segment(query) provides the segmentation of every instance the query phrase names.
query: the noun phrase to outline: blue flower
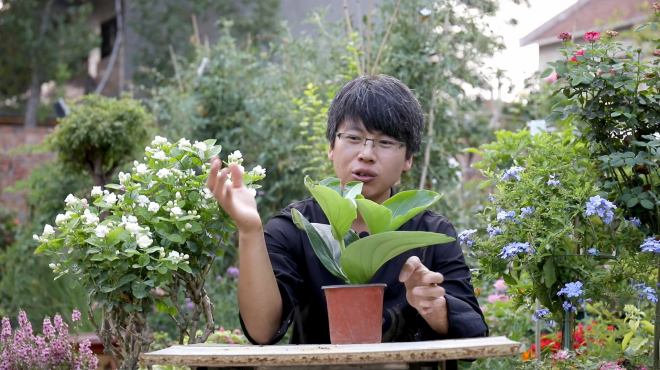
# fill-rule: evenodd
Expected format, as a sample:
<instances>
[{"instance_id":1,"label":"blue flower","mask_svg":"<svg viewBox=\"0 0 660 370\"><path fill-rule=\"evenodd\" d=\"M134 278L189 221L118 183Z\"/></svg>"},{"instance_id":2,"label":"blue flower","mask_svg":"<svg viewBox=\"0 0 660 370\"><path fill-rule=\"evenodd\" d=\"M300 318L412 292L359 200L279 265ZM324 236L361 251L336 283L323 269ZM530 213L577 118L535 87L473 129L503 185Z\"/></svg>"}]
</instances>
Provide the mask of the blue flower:
<instances>
[{"instance_id":1,"label":"blue flower","mask_svg":"<svg viewBox=\"0 0 660 370\"><path fill-rule=\"evenodd\" d=\"M525 207L521 208L521 211L520 218L524 218L529 215L530 215L535 212L535 207L531 206L529 207Z\"/></svg>"},{"instance_id":2,"label":"blue flower","mask_svg":"<svg viewBox=\"0 0 660 370\"><path fill-rule=\"evenodd\" d=\"M501 180L505 181L509 180L513 180L520 181L520 174L524 169L523 167L515 166L513 166L505 171L501 177Z\"/></svg>"},{"instance_id":3,"label":"blue flower","mask_svg":"<svg viewBox=\"0 0 660 370\"><path fill-rule=\"evenodd\" d=\"M591 248L587 250L587 253L592 256L598 256L600 255L600 251L596 248Z\"/></svg>"},{"instance_id":4,"label":"blue flower","mask_svg":"<svg viewBox=\"0 0 660 370\"><path fill-rule=\"evenodd\" d=\"M558 180L556 180L556 176L557 175L553 174L549 176L549 180L546 183L547 185L552 186L558 186L560 185L560 181Z\"/></svg>"},{"instance_id":5,"label":"blue flower","mask_svg":"<svg viewBox=\"0 0 660 370\"><path fill-rule=\"evenodd\" d=\"M498 235L501 235L503 232L501 228L496 226L493 226L489 224L487 227L487 231L488 233L491 238Z\"/></svg>"},{"instance_id":6,"label":"blue flower","mask_svg":"<svg viewBox=\"0 0 660 370\"><path fill-rule=\"evenodd\" d=\"M568 301L564 301L562 305L564 310L565 311L567 312L572 310L573 312L577 312L577 308Z\"/></svg>"},{"instance_id":7,"label":"blue flower","mask_svg":"<svg viewBox=\"0 0 660 370\"><path fill-rule=\"evenodd\" d=\"M586 209L583 215L587 216L596 215L602 219L605 224L609 224L613 221L614 214L613 210L617 208L614 204L605 199L602 198L598 195L597 195L590 198L586 205Z\"/></svg>"},{"instance_id":8,"label":"blue flower","mask_svg":"<svg viewBox=\"0 0 660 370\"><path fill-rule=\"evenodd\" d=\"M536 321L549 317L551 314L549 310L545 308L541 308L541 309L535 311L533 315L532 316L533 321Z\"/></svg>"},{"instance_id":9,"label":"blue flower","mask_svg":"<svg viewBox=\"0 0 660 370\"><path fill-rule=\"evenodd\" d=\"M640 246L642 252L660 253L660 240L653 236L651 236L644 240L644 241Z\"/></svg>"},{"instance_id":10,"label":"blue flower","mask_svg":"<svg viewBox=\"0 0 660 370\"><path fill-rule=\"evenodd\" d=\"M495 196L493 194L489 194L487 198L489 202L494 203L496 200Z\"/></svg>"},{"instance_id":11,"label":"blue flower","mask_svg":"<svg viewBox=\"0 0 660 370\"><path fill-rule=\"evenodd\" d=\"M473 235L478 231L475 229L469 229L459 233L458 238L460 243L468 246L469 247L473 246L474 242L473 238L472 240Z\"/></svg>"},{"instance_id":12,"label":"blue flower","mask_svg":"<svg viewBox=\"0 0 660 370\"><path fill-rule=\"evenodd\" d=\"M566 283L562 289L558 291L557 295L559 296L564 295L568 298L581 296L584 293L582 289L583 285L581 281L575 281L577 282L572 282Z\"/></svg>"},{"instance_id":13,"label":"blue flower","mask_svg":"<svg viewBox=\"0 0 660 370\"><path fill-rule=\"evenodd\" d=\"M634 284L633 287L638 291L640 299L641 298L645 298L651 302L653 303L657 303L658 299L656 294L656 290L652 288L647 286L643 283L638 283L640 284Z\"/></svg>"},{"instance_id":14,"label":"blue flower","mask_svg":"<svg viewBox=\"0 0 660 370\"><path fill-rule=\"evenodd\" d=\"M511 211L499 210L496 217L497 221L512 221L515 219L516 213L515 211Z\"/></svg>"},{"instance_id":15,"label":"blue flower","mask_svg":"<svg viewBox=\"0 0 660 370\"><path fill-rule=\"evenodd\" d=\"M632 225L638 228L641 226L641 222L639 218L635 217L630 217L632 218L627 219Z\"/></svg>"},{"instance_id":16,"label":"blue flower","mask_svg":"<svg viewBox=\"0 0 660 370\"><path fill-rule=\"evenodd\" d=\"M521 253L532 253L533 251L529 244L529 243L514 242L510 243L503 247L499 255L500 258L505 259L509 259L516 256Z\"/></svg>"}]
</instances>

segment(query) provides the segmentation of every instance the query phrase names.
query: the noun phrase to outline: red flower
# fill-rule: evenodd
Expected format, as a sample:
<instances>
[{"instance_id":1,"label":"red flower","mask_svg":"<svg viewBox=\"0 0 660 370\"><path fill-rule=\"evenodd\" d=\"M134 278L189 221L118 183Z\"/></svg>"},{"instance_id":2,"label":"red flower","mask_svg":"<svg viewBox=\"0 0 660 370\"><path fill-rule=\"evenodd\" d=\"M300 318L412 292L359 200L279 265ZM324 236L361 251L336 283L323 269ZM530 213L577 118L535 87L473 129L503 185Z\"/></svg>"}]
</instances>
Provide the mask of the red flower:
<instances>
[{"instance_id":1,"label":"red flower","mask_svg":"<svg viewBox=\"0 0 660 370\"><path fill-rule=\"evenodd\" d=\"M556 82L559 76L558 75L556 71L553 71L551 74L544 78L544 81L549 84L552 84Z\"/></svg>"},{"instance_id":2,"label":"red flower","mask_svg":"<svg viewBox=\"0 0 660 370\"><path fill-rule=\"evenodd\" d=\"M558 38L563 41L567 41L571 40L572 37L570 33L566 32L563 32L559 34Z\"/></svg>"},{"instance_id":3,"label":"red flower","mask_svg":"<svg viewBox=\"0 0 660 370\"><path fill-rule=\"evenodd\" d=\"M598 32L586 32L584 35L584 40L592 43L599 40L600 38L600 33Z\"/></svg>"}]
</instances>

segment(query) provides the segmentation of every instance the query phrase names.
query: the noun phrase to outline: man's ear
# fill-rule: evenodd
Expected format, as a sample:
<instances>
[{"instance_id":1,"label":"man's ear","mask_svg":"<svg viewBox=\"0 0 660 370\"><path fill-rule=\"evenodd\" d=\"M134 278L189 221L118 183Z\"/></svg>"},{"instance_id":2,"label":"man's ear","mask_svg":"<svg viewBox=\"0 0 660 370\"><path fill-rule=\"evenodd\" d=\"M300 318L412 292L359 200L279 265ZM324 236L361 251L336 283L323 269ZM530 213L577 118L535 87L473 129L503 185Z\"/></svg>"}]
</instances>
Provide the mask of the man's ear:
<instances>
[{"instance_id":1,"label":"man's ear","mask_svg":"<svg viewBox=\"0 0 660 370\"><path fill-rule=\"evenodd\" d=\"M333 148L331 145L328 151L328 158L331 162L333 159Z\"/></svg>"},{"instance_id":2,"label":"man's ear","mask_svg":"<svg viewBox=\"0 0 660 370\"><path fill-rule=\"evenodd\" d=\"M413 158L411 155L410 158L406 159L405 163L404 161L403 172L405 172L409 171L412 167L413 162Z\"/></svg>"}]
</instances>

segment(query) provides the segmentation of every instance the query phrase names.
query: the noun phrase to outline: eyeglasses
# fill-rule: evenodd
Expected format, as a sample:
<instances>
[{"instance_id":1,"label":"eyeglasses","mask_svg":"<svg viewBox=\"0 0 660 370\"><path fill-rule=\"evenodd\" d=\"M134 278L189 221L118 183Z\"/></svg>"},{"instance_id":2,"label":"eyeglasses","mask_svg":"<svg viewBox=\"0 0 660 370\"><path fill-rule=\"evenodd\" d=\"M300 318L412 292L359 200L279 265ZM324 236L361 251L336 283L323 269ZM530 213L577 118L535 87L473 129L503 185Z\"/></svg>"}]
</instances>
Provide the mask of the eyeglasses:
<instances>
[{"instance_id":1,"label":"eyeglasses","mask_svg":"<svg viewBox=\"0 0 660 370\"><path fill-rule=\"evenodd\" d=\"M399 141L391 139L372 139L353 134L340 132L335 136L340 140L348 146L357 148L357 147L366 145L366 141L372 141L374 148L381 149L385 151L394 151L399 149L405 146L405 144Z\"/></svg>"}]
</instances>

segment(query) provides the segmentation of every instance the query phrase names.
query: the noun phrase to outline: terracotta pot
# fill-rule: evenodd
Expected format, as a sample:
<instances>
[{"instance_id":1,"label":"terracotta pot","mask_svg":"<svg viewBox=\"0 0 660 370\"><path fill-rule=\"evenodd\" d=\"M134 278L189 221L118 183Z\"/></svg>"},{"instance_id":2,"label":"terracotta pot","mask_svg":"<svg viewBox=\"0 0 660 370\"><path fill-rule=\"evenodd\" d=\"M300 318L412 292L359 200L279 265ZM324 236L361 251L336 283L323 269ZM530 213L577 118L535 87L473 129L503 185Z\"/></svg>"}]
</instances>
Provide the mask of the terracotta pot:
<instances>
[{"instance_id":1,"label":"terracotta pot","mask_svg":"<svg viewBox=\"0 0 660 370\"><path fill-rule=\"evenodd\" d=\"M343 285L323 286L327 304L328 318L331 344L381 343L382 338L382 320L383 300L385 284L365 284L361 285Z\"/></svg>"}]
</instances>

